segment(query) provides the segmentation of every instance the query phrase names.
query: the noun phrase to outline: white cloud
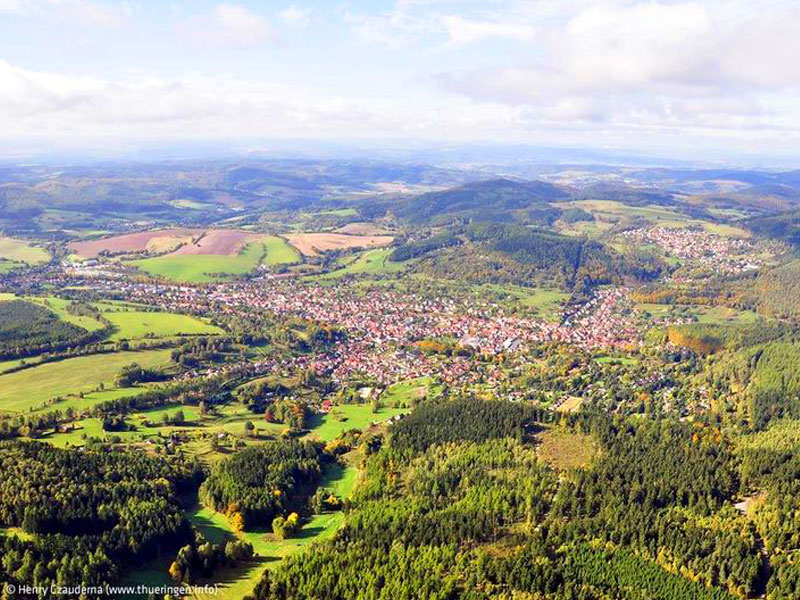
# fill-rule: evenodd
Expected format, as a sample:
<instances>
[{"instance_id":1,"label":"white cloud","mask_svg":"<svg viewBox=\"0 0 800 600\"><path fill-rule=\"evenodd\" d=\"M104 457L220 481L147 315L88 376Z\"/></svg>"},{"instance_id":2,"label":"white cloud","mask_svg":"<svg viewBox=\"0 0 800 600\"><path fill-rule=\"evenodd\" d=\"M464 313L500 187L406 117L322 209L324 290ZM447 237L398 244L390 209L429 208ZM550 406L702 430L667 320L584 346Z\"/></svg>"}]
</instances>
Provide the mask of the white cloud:
<instances>
[{"instance_id":1,"label":"white cloud","mask_svg":"<svg viewBox=\"0 0 800 600\"><path fill-rule=\"evenodd\" d=\"M451 44L458 45L468 44L491 38L498 38L511 39L517 41L529 41L535 36L535 27L522 23L516 23L474 20L464 18L457 15L448 15L441 18L441 23L447 33Z\"/></svg>"},{"instance_id":2,"label":"white cloud","mask_svg":"<svg viewBox=\"0 0 800 600\"><path fill-rule=\"evenodd\" d=\"M796 130L800 125L785 108L787 99L800 102L800 38L792 25L800 22L800 7L795 3L746 4L721 0L667 2L631 0L608 0L590 3L564 1L559 18L551 12L552 22L529 40L520 37L520 57L515 63L440 74L437 79L445 89L480 101L499 102L527 108L530 117L561 124L580 123L619 127L676 129L681 127L714 130Z\"/></svg>"},{"instance_id":3,"label":"white cloud","mask_svg":"<svg viewBox=\"0 0 800 600\"><path fill-rule=\"evenodd\" d=\"M180 29L197 41L214 45L253 45L263 43L272 39L273 33L268 21L262 16L252 12L246 6L223 3L215 6L210 12L194 16L181 25Z\"/></svg>"},{"instance_id":4,"label":"white cloud","mask_svg":"<svg viewBox=\"0 0 800 600\"><path fill-rule=\"evenodd\" d=\"M307 8L301 8L294 5L290 5L278 13L279 17L284 21L292 25L299 27L305 27L309 25L310 21L310 10Z\"/></svg>"},{"instance_id":5,"label":"white cloud","mask_svg":"<svg viewBox=\"0 0 800 600\"><path fill-rule=\"evenodd\" d=\"M73 136L141 137L155 139L174 137L209 139L237 137L372 137L386 135L462 137L465 132L495 132L518 122L521 110L504 106L478 106L468 100L416 98L393 95L357 95L341 90L267 83L222 76L212 77L195 74L166 78L154 76L108 79L84 77L26 70L0 60L0 128L6 137L46 134L56 137Z\"/></svg>"}]
</instances>

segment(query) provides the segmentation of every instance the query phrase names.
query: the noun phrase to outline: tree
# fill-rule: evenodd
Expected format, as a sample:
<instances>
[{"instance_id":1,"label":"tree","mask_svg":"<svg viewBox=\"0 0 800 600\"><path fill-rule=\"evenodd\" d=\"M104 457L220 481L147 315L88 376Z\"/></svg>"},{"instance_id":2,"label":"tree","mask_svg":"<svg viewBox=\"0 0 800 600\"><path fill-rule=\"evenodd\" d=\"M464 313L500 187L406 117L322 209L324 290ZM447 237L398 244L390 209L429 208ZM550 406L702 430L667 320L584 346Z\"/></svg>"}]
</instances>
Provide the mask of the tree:
<instances>
[{"instance_id":1,"label":"tree","mask_svg":"<svg viewBox=\"0 0 800 600\"><path fill-rule=\"evenodd\" d=\"M244 531L245 527L245 519L242 513L237 511L232 514L230 518L230 522L232 530L237 533Z\"/></svg>"}]
</instances>

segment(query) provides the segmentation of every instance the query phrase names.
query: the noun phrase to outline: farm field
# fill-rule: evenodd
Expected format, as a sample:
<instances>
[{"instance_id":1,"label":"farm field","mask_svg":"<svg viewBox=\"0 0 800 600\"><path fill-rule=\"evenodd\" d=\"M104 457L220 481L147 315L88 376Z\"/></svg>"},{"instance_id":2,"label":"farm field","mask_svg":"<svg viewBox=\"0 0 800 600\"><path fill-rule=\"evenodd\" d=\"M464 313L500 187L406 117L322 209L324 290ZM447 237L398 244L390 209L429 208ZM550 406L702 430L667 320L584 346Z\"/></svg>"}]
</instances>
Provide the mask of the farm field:
<instances>
[{"instance_id":1,"label":"farm field","mask_svg":"<svg viewBox=\"0 0 800 600\"><path fill-rule=\"evenodd\" d=\"M164 252L174 248L183 243L190 243L193 237L199 234L200 230L184 229L167 229L155 231L143 232L112 236L94 240L85 240L69 243L68 247L70 251L82 258L97 258L101 253L120 254L125 254L148 251Z\"/></svg>"},{"instance_id":2,"label":"farm field","mask_svg":"<svg viewBox=\"0 0 800 600\"><path fill-rule=\"evenodd\" d=\"M68 359L41 365L13 373L0 375L0 413L5 412L17 413L38 407L52 398L92 390L102 383L107 387L113 387L113 379L122 367L135 362L144 367L167 366L170 362L170 350L151 350L153 351L108 353Z\"/></svg>"},{"instance_id":3,"label":"farm field","mask_svg":"<svg viewBox=\"0 0 800 600\"><path fill-rule=\"evenodd\" d=\"M250 272L258 266L264 251L261 244L251 243L235 256L208 255L169 255L132 261L129 263L152 275L176 281L195 283L204 283L223 280L232 275L240 275Z\"/></svg>"},{"instance_id":4,"label":"farm field","mask_svg":"<svg viewBox=\"0 0 800 600\"><path fill-rule=\"evenodd\" d=\"M152 275L176 281L194 283L206 283L228 279L232 276L245 274L251 272L261 264L271 265L289 264L300 259L299 254L282 239L276 236L259 236L258 240L251 241L235 254L231 255L217 254L185 253L178 252L162 256L131 261L131 264Z\"/></svg>"},{"instance_id":5,"label":"farm field","mask_svg":"<svg viewBox=\"0 0 800 600\"><path fill-rule=\"evenodd\" d=\"M335 230L334 233L339 233L351 235L390 235L390 232L372 223L366 222L361 222L357 223L349 223Z\"/></svg>"},{"instance_id":6,"label":"farm field","mask_svg":"<svg viewBox=\"0 0 800 600\"><path fill-rule=\"evenodd\" d=\"M350 248L366 248L384 246L391 244L395 237L386 235L373 235L363 236L334 233L292 233L285 236L287 240L305 256L316 256L325 251Z\"/></svg>"},{"instance_id":7,"label":"farm field","mask_svg":"<svg viewBox=\"0 0 800 600\"><path fill-rule=\"evenodd\" d=\"M50 255L46 249L32 245L25 241L12 238L0 235L0 268L9 269L9 266L3 267L2 264L7 265L17 263L36 265L48 262L50 259Z\"/></svg>"},{"instance_id":8,"label":"farm field","mask_svg":"<svg viewBox=\"0 0 800 600\"><path fill-rule=\"evenodd\" d=\"M261 263L270 266L299 262L302 258L299 252L284 239L277 236L265 236L262 240L265 250L265 257Z\"/></svg>"},{"instance_id":9,"label":"farm field","mask_svg":"<svg viewBox=\"0 0 800 600\"><path fill-rule=\"evenodd\" d=\"M406 267L407 263L391 262L388 258L392 251L389 249L377 249L368 251L351 260L343 268L317 276L312 276L309 278L316 278L320 280L331 280L340 278L349 275L377 275L402 272Z\"/></svg>"},{"instance_id":10,"label":"farm field","mask_svg":"<svg viewBox=\"0 0 800 600\"><path fill-rule=\"evenodd\" d=\"M224 333L222 329L189 315L159 312L147 312L128 310L117 312L104 310L103 315L115 326L116 330L109 339L112 341L141 339L147 337L155 337L159 338L177 336L206 335L215 335Z\"/></svg>"}]
</instances>

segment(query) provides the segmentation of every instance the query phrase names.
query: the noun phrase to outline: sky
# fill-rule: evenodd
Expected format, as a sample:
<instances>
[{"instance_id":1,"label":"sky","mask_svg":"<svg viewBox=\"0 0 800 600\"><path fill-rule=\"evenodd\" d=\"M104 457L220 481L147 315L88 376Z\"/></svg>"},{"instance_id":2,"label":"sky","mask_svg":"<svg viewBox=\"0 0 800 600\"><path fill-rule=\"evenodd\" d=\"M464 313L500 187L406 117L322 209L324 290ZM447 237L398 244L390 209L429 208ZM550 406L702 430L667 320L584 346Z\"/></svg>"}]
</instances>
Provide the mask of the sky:
<instances>
[{"instance_id":1,"label":"sky","mask_svg":"<svg viewBox=\"0 0 800 600\"><path fill-rule=\"evenodd\" d=\"M137 143L199 143L258 147L274 139L356 141L379 144L481 142L638 151L692 157L724 155L800 157L800 5L798 0L382 0L304 0L255 2L52 0L0 0L0 156L47 147L114 149Z\"/></svg>"}]
</instances>

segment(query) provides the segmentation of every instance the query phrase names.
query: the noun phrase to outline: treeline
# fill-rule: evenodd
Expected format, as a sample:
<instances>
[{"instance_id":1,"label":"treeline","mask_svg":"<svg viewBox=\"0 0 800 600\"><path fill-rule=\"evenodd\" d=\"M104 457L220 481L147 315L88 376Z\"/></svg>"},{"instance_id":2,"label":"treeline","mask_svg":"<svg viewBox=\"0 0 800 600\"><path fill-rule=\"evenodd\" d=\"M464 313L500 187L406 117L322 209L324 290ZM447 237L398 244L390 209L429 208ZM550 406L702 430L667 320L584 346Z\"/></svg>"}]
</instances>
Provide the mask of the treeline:
<instances>
[{"instance_id":1,"label":"treeline","mask_svg":"<svg viewBox=\"0 0 800 600\"><path fill-rule=\"evenodd\" d=\"M234 567L252 560L254 553L252 544L242 540L227 540L217 544L210 542L199 532L195 532L195 538L191 543L181 547L168 570L171 577L177 583L192 583L201 578L210 578L217 569Z\"/></svg>"},{"instance_id":2,"label":"treeline","mask_svg":"<svg viewBox=\"0 0 800 600\"><path fill-rule=\"evenodd\" d=\"M439 249L458 245L463 243L457 236L450 232L446 232L425 239L406 243L394 249L389 256L389 260L396 262L402 262L422 256L428 253Z\"/></svg>"},{"instance_id":3,"label":"treeline","mask_svg":"<svg viewBox=\"0 0 800 600\"><path fill-rule=\"evenodd\" d=\"M741 522L729 505L740 486L735 456L718 430L706 425L691 425L669 420L630 420L587 413L563 417L562 428L591 435L602 444L602 453L592 469L579 469L564 478L539 461L534 446L516 438L520 417L493 419L477 405L474 425L466 415L463 424L447 411L419 412L433 424L410 417L395 426L388 442L368 453L364 480L356 490L346 522L334 539L267 572L253 594L256 599L276 599L459 598L526 597L566 600L658 598L662 600L728 600L751 595L762 571L755 533ZM419 439L430 442L410 444L396 431L406 427L424 430ZM485 432L477 434L478 422L486 422ZM450 433L435 434L438 425Z\"/></svg>"},{"instance_id":4,"label":"treeline","mask_svg":"<svg viewBox=\"0 0 800 600\"><path fill-rule=\"evenodd\" d=\"M40 354L56 352L87 345L102 340L113 331L109 323L102 329L91 332L62 320L55 314L46 308L33 303L20 300L0 302L0 360L5 360L35 356Z\"/></svg>"},{"instance_id":5,"label":"treeline","mask_svg":"<svg viewBox=\"0 0 800 600\"><path fill-rule=\"evenodd\" d=\"M34 442L0 442L0 526L20 528L31 537L8 534L0 536L0 581L18 585L103 585L117 580L123 566L142 562L159 552L190 538L191 529L177 498L178 494L198 486L202 473L200 465L175 457L168 460L152 457L139 452L69 451Z\"/></svg>"},{"instance_id":6,"label":"treeline","mask_svg":"<svg viewBox=\"0 0 800 600\"><path fill-rule=\"evenodd\" d=\"M235 528L240 530L259 525L271 524L274 518L283 515L289 507L292 496L304 492L307 497L314 491L321 475L324 457L321 448L313 443L290 439L269 441L260 446L247 448L228 459L217 464L201 487L199 496L202 503L216 511L226 514Z\"/></svg>"},{"instance_id":7,"label":"treeline","mask_svg":"<svg viewBox=\"0 0 800 600\"><path fill-rule=\"evenodd\" d=\"M413 413L391 426L392 446L399 450L424 451L431 445L456 441L482 442L494 438L513 437L520 440L524 433L533 429L533 420L545 418L545 411L536 409L524 404L513 404L508 402L464 398L448 402L422 403Z\"/></svg>"},{"instance_id":8,"label":"treeline","mask_svg":"<svg viewBox=\"0 0 800 600\"><path fill-rule=\"evenodd\" d=\"M784 421L768 431L757 435L764 440L754 444L745 444L742 450L742 470L743 484L747 489L761 490L748 515L755 523L769 556L771 575L767 583L767 599L772 600L789 600L795 598L800 587L800 528L797 517L797 499L800 495L800 438L797 434L797 421Z\"/></svg>"}]
</instances>

